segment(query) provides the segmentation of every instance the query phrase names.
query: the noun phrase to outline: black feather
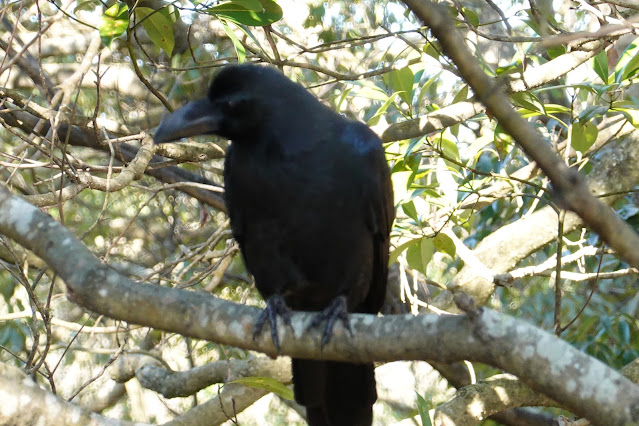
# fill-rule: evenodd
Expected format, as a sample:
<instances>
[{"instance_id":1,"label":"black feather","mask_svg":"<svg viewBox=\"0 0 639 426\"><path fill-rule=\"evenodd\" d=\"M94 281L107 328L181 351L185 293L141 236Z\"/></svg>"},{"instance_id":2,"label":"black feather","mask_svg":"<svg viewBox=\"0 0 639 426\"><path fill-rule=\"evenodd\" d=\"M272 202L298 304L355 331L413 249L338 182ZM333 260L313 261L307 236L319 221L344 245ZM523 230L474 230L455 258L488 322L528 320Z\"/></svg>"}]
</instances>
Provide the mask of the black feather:
<instances>
[{"instance_id":1,"label":"black feather","mask_svg":"<svg viewBox=\"0 0 639 426\"><path fill-rule=\"evenodd\" d=\"M335 303L341 296L348 312L377 313L382 306L386 288L389 238L394 213L389 173L380 139L364 124L343 117L323 105L300 85L294 83L274 68L251 65L226 66L214 79L206 98L194 107L187 105L163 121L155 136L156 142L174 140L181 134L214 133L232 140L227 153L224 172L227 208L233 233L240 246L248 270L254 275L257 288L267 302L267 309L256 331L260 332L265 320L285 315L286 306L294 310L319 311L344 304ZM376 399L374 365L293 359L293 376L296 400L307 407L309 425L369 425L372 421L372 405ZM326 316L340 316L339 309L331 309ZM324 332L330 338L330 325Z\"/></svg>"}]
</instances>

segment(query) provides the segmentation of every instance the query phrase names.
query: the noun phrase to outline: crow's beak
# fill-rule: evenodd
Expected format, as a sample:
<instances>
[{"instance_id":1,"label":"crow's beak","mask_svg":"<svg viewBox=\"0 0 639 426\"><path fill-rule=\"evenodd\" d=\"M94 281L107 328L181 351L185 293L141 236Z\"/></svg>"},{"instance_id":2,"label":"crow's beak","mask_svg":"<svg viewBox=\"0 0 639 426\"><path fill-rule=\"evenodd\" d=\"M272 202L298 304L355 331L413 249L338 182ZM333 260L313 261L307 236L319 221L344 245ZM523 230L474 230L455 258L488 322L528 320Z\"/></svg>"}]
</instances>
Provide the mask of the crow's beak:
<instances>
[{"instance_id":1,"label":"crow's beak","mask_svg":"<svg viewBox=\"0 0 639 426\"><path fill-rule=\"evenodd\" d=\"M207 134L213 134L219 130L220 114L216 112L214 105L206 98L191 102L178 109L162 120L154 135L154 142L157 143L176 141L182 138Z\"/></svg>"}]
</instances>

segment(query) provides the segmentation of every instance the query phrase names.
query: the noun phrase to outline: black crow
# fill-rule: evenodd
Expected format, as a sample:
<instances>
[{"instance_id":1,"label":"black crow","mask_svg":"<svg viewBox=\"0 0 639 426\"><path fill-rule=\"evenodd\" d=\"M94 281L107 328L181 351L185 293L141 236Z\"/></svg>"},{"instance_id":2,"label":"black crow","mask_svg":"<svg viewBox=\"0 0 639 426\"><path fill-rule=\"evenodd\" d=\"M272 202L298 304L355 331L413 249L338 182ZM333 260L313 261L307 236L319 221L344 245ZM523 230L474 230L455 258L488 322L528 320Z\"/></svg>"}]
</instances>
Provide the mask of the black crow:
<instances>
[{"instance_id":1,"label":"black crow","mask_svg":"<svg viewBox=\"0 0 639 426\"><path fill-rule=\"evenodd\" d=\"M326 322L322 345L328 341L335 321L342 321L349 330L347 312L376 314L382 306L386 288L390 229L394 218L393 197L388 167L380 140L366 125L343 117L322 104L306 90L272 67L252 65L225 66L213 79L207 97L187 104L163 120L153 137L157 144L195 135L216 134L232 141L226 156L224 173L226 202L233 234L239 244L247 268L254 276L257 289L268 303L255 326L255 335L259 334L265 322L269 322L274 345L280 349L275 325L277 315L290 324L290 309L320 312L311 325ZM309 425L370 425L372 421L372 406L376 398L374 365L297 359L292 360L295 399L306 407Z\"/></svg>"}]
</instances>

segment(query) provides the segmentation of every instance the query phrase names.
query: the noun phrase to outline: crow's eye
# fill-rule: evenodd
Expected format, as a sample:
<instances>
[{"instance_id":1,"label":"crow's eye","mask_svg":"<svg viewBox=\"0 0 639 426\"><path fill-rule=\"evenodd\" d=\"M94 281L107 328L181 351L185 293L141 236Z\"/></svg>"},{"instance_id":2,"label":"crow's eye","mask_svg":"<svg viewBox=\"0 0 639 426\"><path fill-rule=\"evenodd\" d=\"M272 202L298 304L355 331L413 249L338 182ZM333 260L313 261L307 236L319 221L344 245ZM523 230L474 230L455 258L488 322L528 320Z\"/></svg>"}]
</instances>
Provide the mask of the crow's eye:
<instances>
[{"instance_id":1,"label":"crow's eye","mask_svg":"<svg viewBox=\"0 0 639 426\"><path fill-rule=\"evenodd\" d=\"M224 102L224 108L227 113L238 115L236 114L242 114L246 113L249 108L250 110L250 103L251 103L249 99L241 98L236 98L232 99L229 99Z\"/></svg>"}]
</instances>

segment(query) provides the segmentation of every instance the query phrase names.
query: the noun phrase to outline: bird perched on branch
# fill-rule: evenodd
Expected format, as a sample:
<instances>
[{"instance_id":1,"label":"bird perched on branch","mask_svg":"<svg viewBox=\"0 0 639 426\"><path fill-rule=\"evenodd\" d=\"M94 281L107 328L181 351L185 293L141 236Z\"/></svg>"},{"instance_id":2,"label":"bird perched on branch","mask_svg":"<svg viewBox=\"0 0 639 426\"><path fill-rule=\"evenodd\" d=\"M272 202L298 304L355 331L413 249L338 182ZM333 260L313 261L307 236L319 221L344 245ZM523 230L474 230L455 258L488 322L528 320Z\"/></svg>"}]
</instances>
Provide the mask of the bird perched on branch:
<instances>
[{"instance_id":1,"label":"bird perched on branch","mask_svg":"<svg viewBox=\"0 0 639 426\"><path fill-rule=\"evenodd\" d=\"M187 104L163 120L154 137L156 144L196 135L215 134L232 140L224 161L225 199L234 237L238 241L247 269L254 275L256 287L266 301L266 306L255 326L255 338L269 324L274 345L279 349L276 321L278 316L290 325L290 310L318 311L311 327L325 323L322 344L328 343L335 322L341 322L350 330L347 312L376 314L382 306L385 294L390 230L394 215L392 191L388 168L380 140L366 125L343 117L322 104L301 86L291 81L275 68L253 65L225 66L213 79L206 97ZM306 407L309 425L370 425L372 421L372 406L377 398L373 364L292 359L295 399Z\"/></svg>"}]
</instances>

